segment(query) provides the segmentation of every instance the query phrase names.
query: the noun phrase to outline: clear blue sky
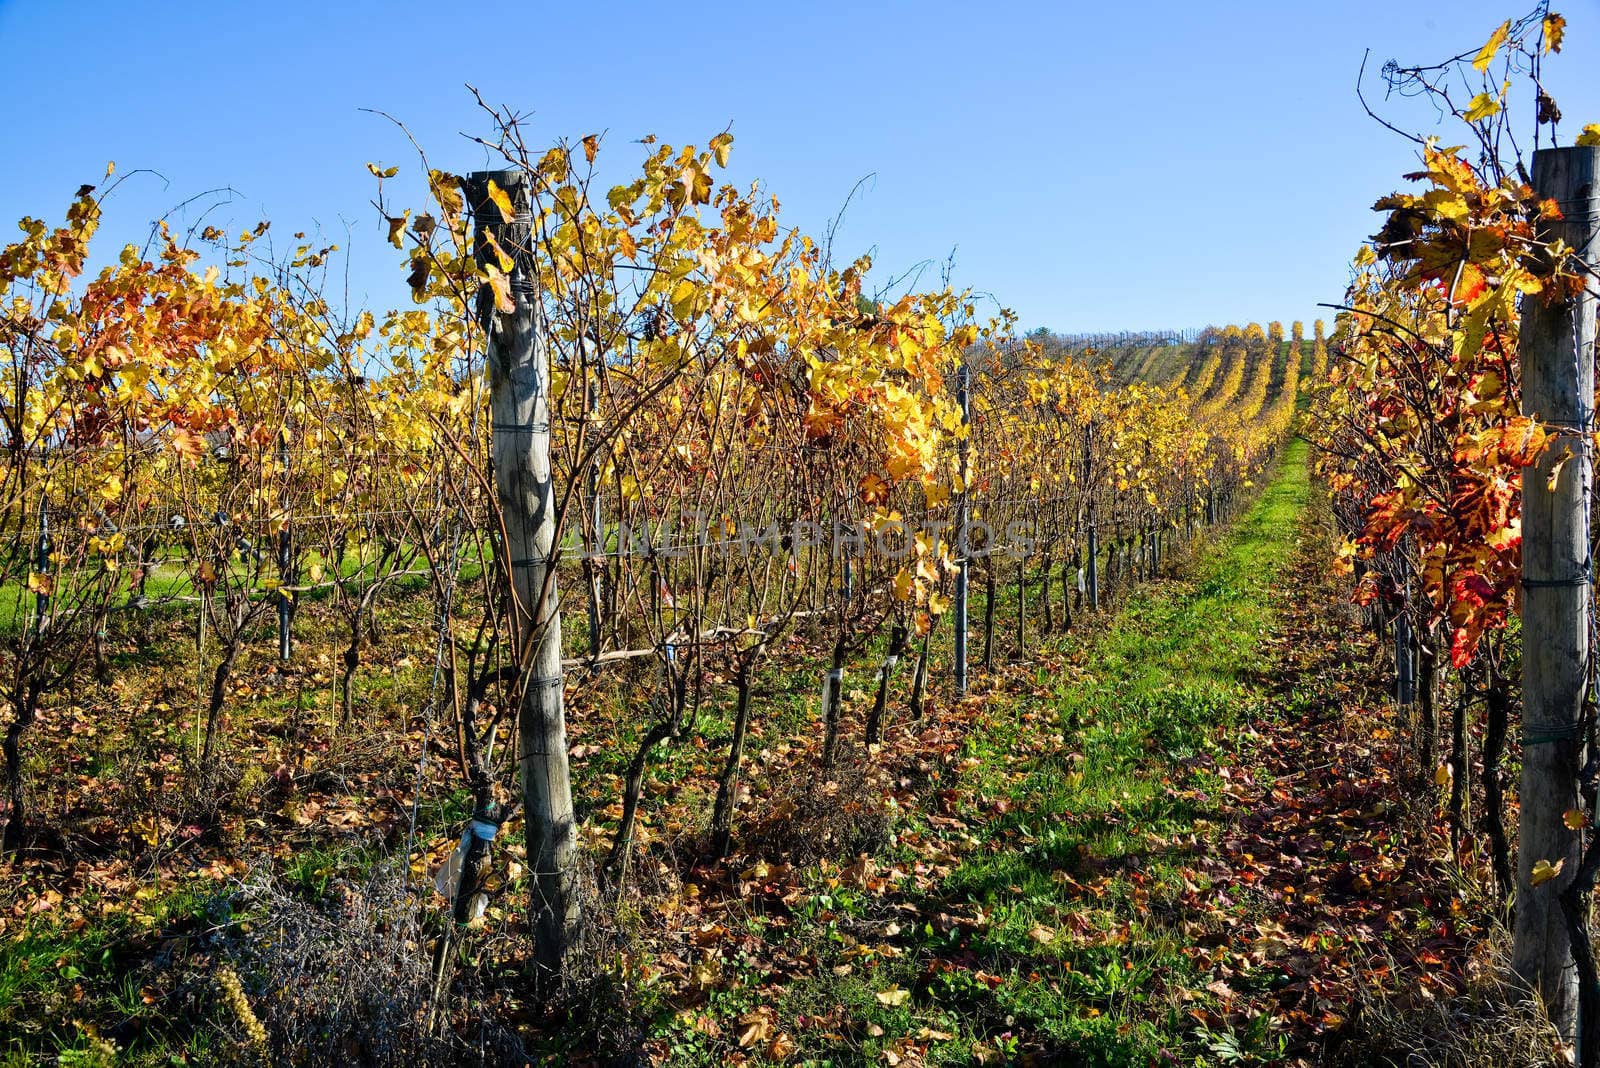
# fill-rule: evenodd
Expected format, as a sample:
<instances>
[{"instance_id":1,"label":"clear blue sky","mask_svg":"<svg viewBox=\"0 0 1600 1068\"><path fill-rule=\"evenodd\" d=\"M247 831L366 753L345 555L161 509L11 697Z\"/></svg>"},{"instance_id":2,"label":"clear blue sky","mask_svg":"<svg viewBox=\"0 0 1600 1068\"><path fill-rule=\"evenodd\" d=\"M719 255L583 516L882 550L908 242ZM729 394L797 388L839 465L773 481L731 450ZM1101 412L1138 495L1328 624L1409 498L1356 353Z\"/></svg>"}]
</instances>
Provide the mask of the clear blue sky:
<instances>
[{"instance_id":1,"label":"clear blue sky","mask_svg":"<svg viewBox=\"0 0 1600 1068\"><path fill-rule=\"evenodd\" d=\"M786 221L821 232L859 179L870 174L837 238L840 252L874 249L880 277L957 252L956 282L992 293L1032 327L1114 329L1316 317L1315 303L1341 296L1350 254L1375 224L1369 205L1413 167L1412 146L1365 118L1352 91L1362 52L1426 63L1478 45L1501 19L1524 13L1522 2L1197 3L1192 0L1113 3L648 3L202 3L0 0L0 29L15 103L0 132L0 215L57 217L80 182L97 182L106 160L162 173L128 182L110 207L106 245L142 237L152 218L197 192L229 185L241 194L215 218L238 228L269 217L279 238L318 226L350 249L353 298L384 307L406 302L402 271L371 206L370 159L417 169L399 131L359 108L381 108L406 121L440 167L466 172L485 159L459 132L487 132L463 86L532 114L540 140L608 131L608 156L632 164L640 135L700 144L731 123L736 180L759 178L783 201ZM1600 0L1568 0L1569 44L1548 78L1571 132L1600 115ZM1412 129L1431 123L1431 113L1395 106L1391 113Z\"/></svg>"}]
</instances>

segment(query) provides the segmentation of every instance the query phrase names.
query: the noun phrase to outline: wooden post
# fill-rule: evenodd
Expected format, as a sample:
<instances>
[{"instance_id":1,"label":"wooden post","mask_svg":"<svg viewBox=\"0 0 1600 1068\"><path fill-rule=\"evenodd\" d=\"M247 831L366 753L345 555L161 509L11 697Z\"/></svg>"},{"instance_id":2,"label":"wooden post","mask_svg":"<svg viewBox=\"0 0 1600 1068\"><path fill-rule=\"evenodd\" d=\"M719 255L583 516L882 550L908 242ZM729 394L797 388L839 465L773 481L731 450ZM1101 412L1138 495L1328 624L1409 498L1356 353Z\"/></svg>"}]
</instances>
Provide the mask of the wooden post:
<instances>
[{"instance_id":1,"label":"wooden post","mask_svg":"<svg viewBox=\"0 0 1600 1068\"><path fill-rule=\"evenodd\" d=\"M962 485L957 503L956 518L957 572L955 577L954 614L954 687L957 698L968 693L968 608L970 549L968 532L969 520L969 497L966 481L968 477L968 438L963 436L959 444L960 469ZM963 427L970 428L970 372L964 356L958 372L958 395Z\"/></svg>"},{"instance_id":2,"label":"wooden post","mask_svg":"<svg viewBox=\"0 0 1600 1068\"><path fill-rule=\"evenodd\" d=\"M498 257L489 237L514 261L508 277L514 310L501 312L489 285L480 289L478 315L486 333L492 428L492 457L497 497L506 535L505 555L513 596L510 624L519 663L526 666L520 681L519 764L525 816L535 962L546 976L559 978L582 921L578 892L577 839L564 720L561 624L555 574L557 545L553 473L550 455L550 361L530 264L532 235L529 194L522 171L474 172L467 185L477 224L476 256L480 264L493 265ZM489 197L491 182L508 194L515 214L507 219Z\"/></svg>"},{"instance_id":3,"label":"wooden post","mask_svg":"<svg viewBox=\"0 0 1600 1068\"><path fill-rule=\"evenodd\" d=\"M1583 807L1576 775L1584 760L1581 713L1587 675L1591 589L1587 495L1591 481L1596 312L1595 284L1591 278L1583 295L1547 305L1539 296L1524 297L1520 338L1524 413L1563 433L1551 441L1537 463L1522 478L1523 584L1522 614L1524 719L1513 971L1520 980L1542 996L1549 1018L1569 1041L1575 1035L1578 999L1577 973L1559 896L1576 875L1582 844L1581 834L1565 826L1564 813ZM1600 147L1568 147L1537 151L1533 161L1533 185L1541 196L1557 200L1565 219L1542 223L1541 236L1561 240L1592 266L1599 263ZM1530 873L1539 862L1562 865L1560 875L1535 887ZM1562 466L1550 487L1551 471Z\"/></svg>"}]
</instances>

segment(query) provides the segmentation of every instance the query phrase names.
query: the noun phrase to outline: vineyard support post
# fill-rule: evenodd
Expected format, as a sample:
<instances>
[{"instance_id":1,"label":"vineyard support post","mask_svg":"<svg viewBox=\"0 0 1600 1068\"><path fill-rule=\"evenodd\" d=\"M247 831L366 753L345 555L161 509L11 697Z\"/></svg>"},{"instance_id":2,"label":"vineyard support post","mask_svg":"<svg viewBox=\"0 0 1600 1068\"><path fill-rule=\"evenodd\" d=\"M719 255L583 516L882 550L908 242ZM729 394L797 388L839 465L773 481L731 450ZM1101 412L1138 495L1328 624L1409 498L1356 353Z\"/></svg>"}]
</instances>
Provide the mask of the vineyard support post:
<instances>
[{"instance_id":1,"label":"vineyard support post","mask_svg":"<svg viewBox=\"0 0 1600 1068\"><path fill-rule=\"evenodd\" d=\"M1577 772L1584 762L1581 717L1588 662L1591 573L1587 492L1591 484L1596 300L1592 278L1581 295L1547 304L1537 296L1524 298L1520 336L1524 412L1560 432L1522 479L1524 750L1521 789L1515 924L1512 966L1518 979L1541 995L1550 1019L1569 1041L1576 1035L1579 978L1559 897L1578 873L1583 836L1566 825L1565 813L1582 808ZM1565 218L1541 223L1542 237L1561 240L1593 268L1600 262L1600 147L1542 149L1533 155L1533 185L1540 196L1557 201ZM1558 875L1534 886L1531 873L1540 863L1561 867Z\"/></svg>"},{"instance_id":2,"label":"vineyard support post","mask_svg":"<svg viewBox=\"0 0 1600 1068\"><path fill-rule=\"evenodd\" d=\"M1098 561L1099 551L1097 531L1093 516L1093 509L1091 504L1091 518L1088 526L1087 539L1088 560L1087 565L1087 581L1090 607L1091 611L1098 611L1100 606Z\"/></svg>"},{"instance_id":3,"label":"vineyard support post","mask_svg":"<svg viewBox=\"0 0 1600 1068\"><path fill-rule=\"evenodd\" d=\"M481 265L495 264L498 254L489 239L513 261L508 280L513 309L502 312L489 285L480 289L478 315L485 331L492 424L492 454L497 500L503 521L512 594L510 612L518 662L527 666L520 680L519 765L525 817L535 963L546 978L559 978L581 923L578 881L578 852L564 719L561 624L555 577L557 545L553 471L550 453L550 365L533 274L530 194L523 171L474 172L466 190L477 221L476 257ZM502 190L509 199L510 218L489 194Z\"/></svg>"},{"instance_id":4,"label":"vineyard support post","mask_svg":"<svg viewBox=\"0 0 1600 1068\"><path fill-rule=\"evenodd\" d=\"M277 590L278 655L281 662L288 663L292 655L292 602L288 587L294 583L290 573L292 558L290 523L286 518L278 533L277 559L279 586ZM286 477L289 470L290 455L287 439L280 437L279 450L279 461Z\"/></svg>"},{"instance_id":5,"label":"vineyard support post","mask_svg":"<svg viewBox=\"0 0 1600 1068\"><path fill-rule=\"evenodd\" d=\"M38 538L35 547L35 569L44 579L35 592L36 599L35 604L36 611L33 626L35 636L44 629L49 614L50 602L50 584L49 579L53 549L47 508L41 498Z\"/></svg>"},{"instance_id":6,"label":"vineyard support post","mask_svg":"<svg viewBox=\"0 0 1600 1068\"><path fill-rule=\"evenodd\" d=\"M970 557L969 530L969 494L967 485L970 423L970 371L964 356L958 372L958 401L961 411L963 434L959 445L961 484L956 513L957 565L954 600L954 687L957 697L965 696L968 690L968 605Z\"/></svg>"},{"instance_id":7,"label":"vineyard support post","mask_svg":"<svg viewBox=\"0 0 1600 1068\"><path fill-rule=\"evenodd\" d=\"M601 606L603 576L606 568L604 520L600 494L601 476L599 455L597 451L590 462L587 474L590 512L588 575L589 585L588 623L590 654L598 658L601 650L602 635ZM598 433L600 392L597 368L593 380L586 375L587 407L591 433ZM598 362L601 357L597 351L594 358Z\"/></svg>"},{"instance_id":8,"label":"vineyard support post","mask_svg":"<svg viewBox=\"0 0 1600 1068\"><path fill-rule=\"evenodd\" d=\"M277 613L278 629L278 653L280 661L287 663L292 657L292 604L289 592L286 588L291 582L289 575L291 555L290 536L288 525L286 522L284 527L279 533L278 557L281 585L277 591L278 597Z\"/></svg>"},{"instance_id":9,"label":"vineyard support post","mask_svg":"<svg viewBox=\"0 0 1600 1068\"><path fill-rule=\"evenodd\" d=\"M1096 512L1093 485L1090 476L1092 469L1092 427L1085 427L1083 458L1084 484L1090 495L1087 510L1087 550L1088 554L1087 577L1090 609L1097 612L1100 606L1098 558L1099 553Z\"/></svg>"},{"instance_id":10,"label":"vineyard support post","mask_svg":"<svg viewBox=\"0 0 1600 1068\"><path fill-rule=\"evenodd\" d=\"M1398 705L1410 706L1415 700L1413 647L1410 622L1405 606L1402 604L1395 617L1394 648L1396 671L1396 700Z\"/></svg>"}]
</instances>

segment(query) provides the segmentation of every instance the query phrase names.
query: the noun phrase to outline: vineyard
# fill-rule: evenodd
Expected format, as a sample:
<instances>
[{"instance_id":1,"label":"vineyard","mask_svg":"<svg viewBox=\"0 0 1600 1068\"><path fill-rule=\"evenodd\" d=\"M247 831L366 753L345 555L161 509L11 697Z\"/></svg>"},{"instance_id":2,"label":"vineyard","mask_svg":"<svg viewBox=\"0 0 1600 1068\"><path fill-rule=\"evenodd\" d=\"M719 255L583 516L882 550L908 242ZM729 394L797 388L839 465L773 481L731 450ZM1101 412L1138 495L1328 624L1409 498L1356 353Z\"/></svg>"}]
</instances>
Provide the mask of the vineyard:
<instances>
[{"instance_id":1,"label":"vineyard","mask_svg":"<svg viewBox=\"0 0 1600 1068\"><path fill-rule=\"evenodd\" d=\"M376 225L411 302L393 310L350 302L343 249L274 226L156 225L144 246L105 247L124 178L114 166L0 251L0 708L5 786L0 821L0 1056L5 1064L1600 1064L1600 972L1591 947L1600 746L1591 560L1600 126L1557 141L1560 113L1542 81L1567 25L1544 7L1440 66L1383 68L1391 91L1432 101L1464 148L1420 136L1406 192L1388 194L1327 319L1095 334L1034 330L975 290L875 285L872 264L790 224L771 191L728 181L733 136L677 148L646 137L637 169L601 134L537 146L519 114L483 105L490 168L453 174L427 156L367 164Z\"/></svg>"}]
</instances>

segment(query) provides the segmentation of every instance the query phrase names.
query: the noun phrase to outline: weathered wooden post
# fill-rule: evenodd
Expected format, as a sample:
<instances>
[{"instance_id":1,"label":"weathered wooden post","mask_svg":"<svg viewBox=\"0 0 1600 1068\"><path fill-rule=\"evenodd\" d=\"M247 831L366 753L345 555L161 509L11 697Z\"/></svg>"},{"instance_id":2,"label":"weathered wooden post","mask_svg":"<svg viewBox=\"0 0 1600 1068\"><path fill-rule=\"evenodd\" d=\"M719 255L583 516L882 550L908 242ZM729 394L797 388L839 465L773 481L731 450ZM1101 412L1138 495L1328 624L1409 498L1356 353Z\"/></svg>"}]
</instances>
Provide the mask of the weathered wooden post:
<instances>
[{"instance_id":1,"label":"weathered wooden post","mask_svg":"<svg viewBox=\"0 0 1600 1068\"><path fill-rule=\"evenodd\" d=\"M959 698L968 693L968 604L970 563L968 466L970 422L970 371L964 355L958 373L958 400L961 410L963 436L959 443L959 461L962 484L958 498L955 520L956 528L957 566L954 601L954 690Z\"/></svg>"},{"instance_id":2,"label":"weathered wooden post","mask_svg":"<svg viewBox=\"0 0 1600 1068\"><path fill-rule=\"evenodd\" d=\"M506 535L505 555L512 595L510 626L518 663L524 666L519 714L519 767L525 817L535 961L545 975L559 977L580 925L576 833L564 721L561 618L557 601L555 503L550 448L550 377L549 354L532 272L532 231L529 195L523 171L474 172L467 186L477 225L476 258L487 269L499 270L502 251L512 262L508 277L512 309L504 311L490 285L480 288L478 315L486 336L492 427L492 457L498 502ZM508 218L489 194L502 189L513 211Z\"/></svg>"},{"instance_id":3,"label":"weathered wooden post","mask_svg":"<svg viewBox=\"0 0 1600 1068\"><path fill-rule=\"evenodd\" d=\"M1584 761L1581 716L1588 664L1591 575L1587 497L1591 484L1596 304L1593 277L1581 295L1549 303L1537 296L1524 297L1520 337L1524 412L1560 433L1522 478L1523 598L1522 608L1524 721L1515 925L1512 965L1517 978L1541 995L1550 1019L1569 1041L1576 1032L1578 997L1577 971L1559 896L1575 877L1582 846L1582 834L1565 825L1564 814L1582 808L1577 775ZM1556 200L1565 218L1540 224L1543 238L1562 242L1593 269L1600 261L1600 147L1567 147L1537 151L1533 161L1533 184L1539 195ZM1541 863L1561 866L1559 874L1535 887L1531 873Z\"/></svg>"}]
</instances>

